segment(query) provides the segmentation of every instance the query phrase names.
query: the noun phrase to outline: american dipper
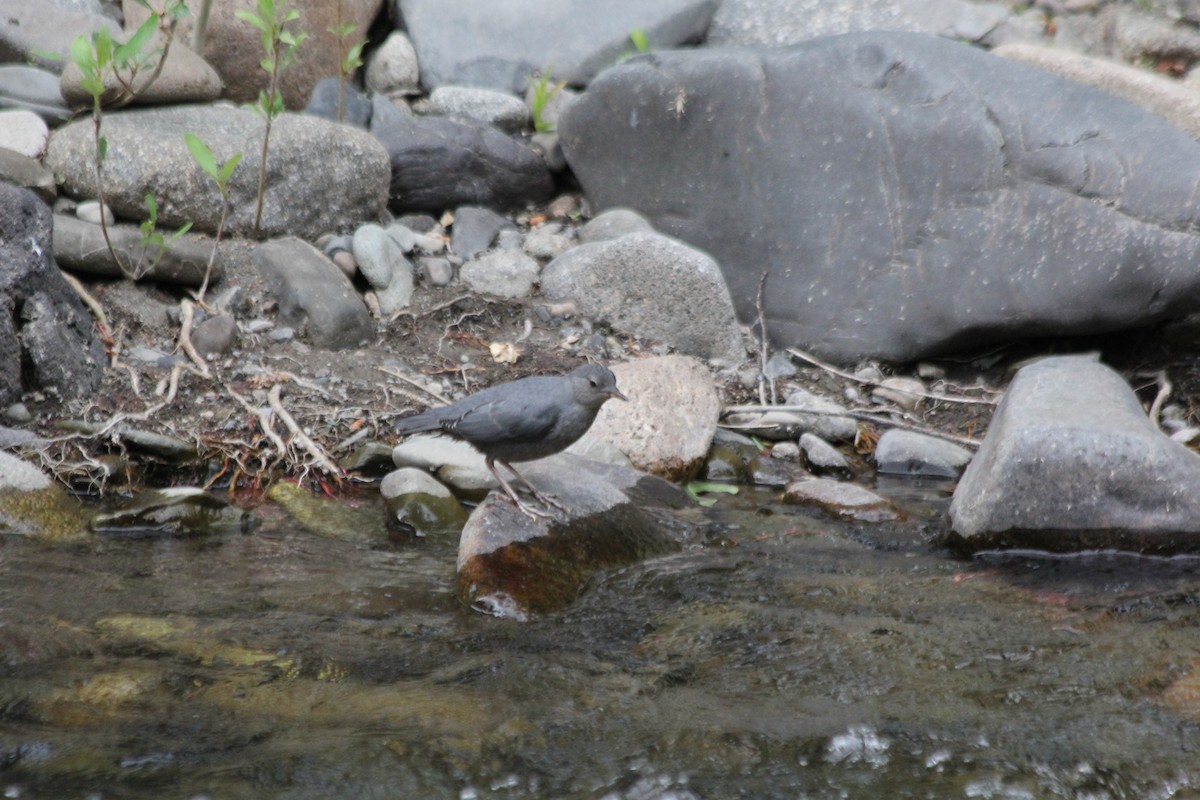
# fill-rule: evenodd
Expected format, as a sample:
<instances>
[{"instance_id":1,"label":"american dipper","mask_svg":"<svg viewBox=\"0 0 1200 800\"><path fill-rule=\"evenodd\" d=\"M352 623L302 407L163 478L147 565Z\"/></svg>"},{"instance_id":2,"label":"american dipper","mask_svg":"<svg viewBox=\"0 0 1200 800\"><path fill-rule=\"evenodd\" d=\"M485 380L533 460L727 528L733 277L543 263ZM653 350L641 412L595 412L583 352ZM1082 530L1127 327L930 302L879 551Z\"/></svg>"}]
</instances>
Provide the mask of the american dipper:
<instances>
[{"instance_id":1,"label":"american dipper","mask_svg":"<svg viewBox=\"0 0 1200 800\"><path fill-rule=\"evenodd\" d=\"M550 516L523 503L495 466L496 461L503 465L543 503L565 510L563 506L539 492L510 462L536 460L564 450L581 437L591 426L601 406L610 398L629 399L617 389L614 373L600 364L585 364L562 376L532 376L492 386L444 407L434 408L397 421L397 431L402 434L431 431L442 432L469 443L484 455L486 465L517 508L530 517Z\"/></svg>"}]
</instances>

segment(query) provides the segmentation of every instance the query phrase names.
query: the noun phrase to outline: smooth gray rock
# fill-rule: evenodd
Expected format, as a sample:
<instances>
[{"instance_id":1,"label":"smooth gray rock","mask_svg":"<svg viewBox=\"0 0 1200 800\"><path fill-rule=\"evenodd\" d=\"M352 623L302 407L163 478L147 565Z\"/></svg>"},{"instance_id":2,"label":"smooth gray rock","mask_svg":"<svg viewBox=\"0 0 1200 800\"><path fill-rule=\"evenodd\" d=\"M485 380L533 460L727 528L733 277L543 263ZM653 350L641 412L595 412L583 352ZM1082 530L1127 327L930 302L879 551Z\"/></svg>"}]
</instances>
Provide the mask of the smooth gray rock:
<instances>
[{"instance_id":1,"label":"smooth gray rock","mask_svg":"<svg viewBox=\"0 0 1200 800\"><path fill-rule=\"evenodd\" d=\"M370 223L358 227L353 237L353 254L361 273L376 290L381 313L387 316L410 305L414 289L414 270L397 241L378 224Z\"/></svg>"},{"instance_id":2,"label":"smooth gray rock","mask_svg":"<svg viewBox=\"0 0 1200 800\"><path fill-rule=\"evenodd\" d=\"M811 470L821 473L831 472L845 474L851 471L850 465L842 453L823 439L811 433L805 432L799 438L798 446L803 450L806 463Z\"/></svg>"},{"instance_id":3,"label":"smooth gray rock","mask_svg":"<svg viewBox=\"0 0 1200 800\"><path fill-rule=\"evenodd\" d=\"M178 39L172 43L165 61L158 69L158 58L166 39L159 35L146 46L147 53L156 53L135 72L123 69L119 76L107 69L103 78L107 97L116 97L127 86L133 86L133 93L129 100L130 105L164 105L211 102L221 96L222 86L220 77L215 69ZM72 61L63 69L60 82L62 94L67 103L73 107L89 108L93 100L92 95L82 85L83 73Z\"/></svg>"},{"instance_id":4,"label":"smooth gray rock","mask_svg":"<svg viewBox=\"0 0 1200 800\"><path fill-rule=\"evenodd\" d=\"M268 286L268 291L279 301L279 317L286 325L304 329L310 342L317 347L336 349L355 347L374 338L375 330L369 312L347 277L319 251L300 239L289 237L264 243L255 248L252 259Z\"/></svg>"},{"instance_id":5,"label":"smooth gray rock","mask_svg":"<svg viewBox=\"0 0 1200 800\"><path fill-rule=\"evenodd\" d=\"M13 152L38 160L44 151L49 137L49 132L46 122L34 112L24 109L0 110L0 150Z\"/></svg>"},{"instance_id":6,"label":"smooth gray rock","mask_svg":"<svg viewBox=\"0 0 1200 800\"><path fill-rule=\"evenodd\" d=\"M6 405L19 399L25 391L46 390L66 400L88 395L100 386L106 361L102 342L96 336L93 318L62 275L54 260L50 209L30 191L0 183L0 371L0 404Z\"/></svg>"},{"instance_id":7,"label":"smooth gray rock","mask_svg":"<svg viewBox=\"0 0 1200 800\"><path fill-rule=\"evenodd\" d=\"M502 228L512 227L512 223L506 218L489 209L475 206L462 206L455 210L450 247L454 254L464 259L471 259L488 249Z\"/></svg>"},{"instance_id":8,"label":"smooth gray rock","mask_svg":"<svg viewBox=\"0 0 1200 800\"><path fill-rule=\"evenodd\" d=\"M35 193L42 201L48 204L53 203L57 195L57 186L52 172L44 168L38 160L20 154L0 147L0 182L28 189Z\"/></svg>"},{"instance_id":9,"label":"smooth gray rock","mask_svg":"<svg viewBox=\"0 0 1200 800\"><path fill-rule=\"evenodd\" d=\"M392 166L390 206L394 211L439 211L465 203L505 209L547 200L553 191L553 181L543 159L531 149L489 125L443 118L406 116L400 113L380 115L377 104L370 131L386 147Z\"/></svg>"},{"instance_id":10,"label":"smooth gray rock","mask_svg":"<svg viewBox=\"0 0 1200 800\"><path fill-rule=\"evenodd\" d=\"M630 233L647 233L654 232L654 228L646 218L631 209L619 208L612 208L597 215L580 229L579 238L581 244L615 239Z\"/></svg>"},{"instance_id":11,"label":"smooth gray rock","mask_svg":"<svg viewBox=\"0 0 1200 800\"><path fill-rule=\"evenodd\" d=\"M833 4L825 0L725 0L720 5L712 21L707 42L710 46L791 45L819 37L859 31L878 30L920 32L961 40L979 41L1012 16L1002 4L969 2L965 0L841 0Z\"/></svg>"},{"instance_id":12,"label":"smooth gray rock","mask_svg":"<svg viewBox=\"0 0 1200 800\"><path fill-rule=\"evenodd\" d=\"M22 65L5 64L0 66L0 108L23 109L33 111L49 124L57 125L72 115L62 96L59 77L54 72Z\"/></svg>"},{"instance_id":13,"label":"smooth gray rock","mask_svg":"<svg viewBox=\"0 0 1200 800\"><path fill-rule=\"evenodd\" d=\"M351 125L363 129L369 129L373 106L372 102L349 81L339 88L340 81L337 77L323 78L315 85L305 108L305 113L335 122ZM339 92L341 93L343 106L343 118L339 121L338 116Z\"/></svg>"},{"instance_id":14,"label":"smooth gray rock","mask_svg":"<svg viewBox=\"0 0 1200 800\"><path fill-rule=\"evenodd\" d=\"M258 187L258 177L264 122L252 109L213 106L180 106L157 109L124 110L105 114L104 131L109 146L104 169L106 199L118 215L137 220L146 218L144 195L149 191L157 197L160 228L174 228L192 220L197 231L216 232L222 203L216 185L199 169L187 148L183 133L192 132L207 144L220 164L239 151L244 157L230 181L231 208L226 231L248 231L253 227ZM386 151L366 132L308 115L285 113L273 123L268 156L268 178L261 225L263 235L288 234L314 239L328 231L346 228L365 219L377 218L384 208L390 174ZM92 121L87 119L68 124L52 137L45 159L46 166L64 177L63 191L77 197L96 197Z\"/></svg>"},{"instance_id":15,"label":"smooth gray rock","mask_svg":"<svg viewBox=\"0 0 1200 800\"><path fill-rule=\"evenodd\" d=\"M459 276L463 283L476 292L501 297L517 298L529 296L539 276L539 264L523 252L511 250L499 250L484 255L462 265L459 271Z\"/></svg>"},{"instance_id":16,"label":"smooth gray rock","mask_svg":"<svg viewBox=\"0 0 1200 800\"><path fill-rule=\"evenodd\" d=\"M424 112L441 116L471 120L488 124L508 133L517 133L530 125L530 113L523 100L510 93L474 87L444 85L432 90Z\"/></svg>"},{"instance_id":17,"label":"smooth gray rock","mask_svg":"<svg viewBox=\"0 0 1200 800\"><path fill-rule=\"evenodd\" d=\"M844 364L870 357L901 361L1017 337L1096 333L1149 324L1193 309L1200 294L1200 239L1199 144L1166 122L1108 94L940 37L898 33L863 33L821 39L790 48L672 52L634 58L604 73L564 114L559 129L569 162L595 208L634 207L662 231L709 251L723 268L742 319L752 321L758 280L769 269L764 305L768 330L776 344L795 345Z\"/></svg>"},{"instance_id":18,"label":"smooth gray rock","mask_svg":"<svg viewBox=\"0 0 1200 800\"><path fill-rule=\"evenodd\" d=\"M881 435L876 447L875 460L880 473L935 477L954 478L971 461L972 453L966 448L949 441L915 432L898 429L889 429Z\"/></svg>"},{"instance_id":19,"label":"smooth gray rock","mask_svg":"<svg viewBox=\"0 0 1200 800\"><path fill-rule=\"evenodd\" d=\"M199 353L204 354L229 352L233 347L236 340L237 330L237 323L233 316L228 314L218 314L205 320L195 327L191 335L193 345Z\"/></svg>"},{"instance_id":20,"label":"smooth gray rock","mask_svg":"<svg viewBox=\"0 0 1200 800\"><path fill-rule=\"evenodd\" d=\"M574 300L583 314L608 321L616 330L657 339L685 354L740 362L745 357L733 304L718 265L708 255L669 237L654 233L633 233L614 240L591 243L574 248L550 262L541 273L541 288L546 297L555 301Z\"/></svg>"},{"instance_id":21,"label":"smooth gray rock","mask_svg":"<svg viewBox=\"0 0 1200 800\"><path fill-rule=\"evenodd\" d=\"M640 0L610 0L600 4L585 0L562 0L548 7L542 0L463 0L450 4L437 0L395 0L395 17L411 39L421 66L421 84L428 90L448 83L524 92L530 75L550 65L554 76L573 85L584 85L596 74L633 50L630 32L641 27L653 47L667 48L702 39L717 5L716 0L658 0L651 4Z\"/></svg>"},{"instance_id":22,"label":"smooth gray rock","mask_svg":"<svg viewBox=\"0 0 1200 800\"><path fill-rule=\"evenodd\" d=\"M419 91L419 66L416 52L407 36L401 31L393 31L373 53L367 63L365 74L365 86L369 91L381 94L404 93L414 93Z\"/></svg>"},{"instance_id":23,"label":"smooth gray rock","mask_svg":"<svg viewBox=\"0 0 1200 800\"><path fill-rule=\"evenodd\" d=\"M1113 548L1159 553L1200 550L1200 457L1157 430L1147 417L1137 397L1118 373L1088 355L1045 358L1018 371L995 413L983 445L959 481L949 510L952 523L949 543L971 550L1000 547L1031 547L1059 551Z\"/></svg>"}]
</instances>

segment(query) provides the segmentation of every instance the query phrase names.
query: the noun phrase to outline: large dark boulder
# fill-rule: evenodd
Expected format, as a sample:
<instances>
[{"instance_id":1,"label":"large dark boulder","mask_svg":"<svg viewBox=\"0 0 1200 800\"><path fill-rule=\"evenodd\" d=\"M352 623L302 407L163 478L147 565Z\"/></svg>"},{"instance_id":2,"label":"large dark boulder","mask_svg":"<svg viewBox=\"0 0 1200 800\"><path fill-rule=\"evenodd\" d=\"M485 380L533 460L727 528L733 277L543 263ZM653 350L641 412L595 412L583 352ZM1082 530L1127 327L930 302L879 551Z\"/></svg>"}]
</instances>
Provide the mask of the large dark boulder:
<instances>
[{"instance_id":1,"label":"large dark boulder","mask_svg":"<svg viewBox=\"0 0 1200 800\"><path fill-rule=\"evenodd\" d=\"M629 206L648 216L656 228L707 250L720 262L743 320L753 320L757 281L770 270L764 301L768 331L777 344L799 345L842 363L868 357L905 360L1015 337L1106 332L1142 325L1193 309L1199 294L1200 144L1165 122L1113 96L943 38L917 34L874 32L824 38L790 48L671 52L638 57L602 74L563 115L559 129L567 158L596 209Z\"/></svg>"},{"instance_id":2,"label":"large dark boulder","mask_svg":"<svg viewBox=\"0 0 1200 800\"><path fill-rule=\"evenodd\" d=\"M48 391L66 400L86 395L99 387L104 371L104 348L94 333L93 319L61 273L53 258L51 210L29 190L0 183L0 405L15 402L25 391Z\"/></svg>"}]
</instances>

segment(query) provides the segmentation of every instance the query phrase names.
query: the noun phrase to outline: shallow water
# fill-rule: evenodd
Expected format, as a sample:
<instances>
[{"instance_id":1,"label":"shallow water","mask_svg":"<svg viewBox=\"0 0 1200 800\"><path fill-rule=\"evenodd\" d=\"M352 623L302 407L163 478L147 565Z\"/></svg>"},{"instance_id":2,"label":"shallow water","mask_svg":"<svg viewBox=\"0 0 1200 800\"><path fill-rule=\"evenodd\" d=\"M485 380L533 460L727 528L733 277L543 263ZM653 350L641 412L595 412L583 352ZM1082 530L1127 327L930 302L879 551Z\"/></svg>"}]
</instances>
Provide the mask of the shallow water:
<instances>
[{"instance_id":1,"label":"shallow water","mask_svg":"<svg viewBox=\"0 0 1200 800\"><path fill-rule=\"evenodd\" d=\"M455 540L375 547L315 537L265 506L255 532L185 540L105 538L85 546L52 547L13 537L0 538L0 791L17 798L826 798L1159 798L1200 796L1200 562L1100 554L1073 558L990 554L966 562L928 543L943 523L946 501L939 488L899 482L880 487L909 508L912 522L894 527L864 527L777 505L767 491L720 498L707 544L602 575L564 612L523 624L481 616L455 600Z\"/></svg>"}]
</instances>

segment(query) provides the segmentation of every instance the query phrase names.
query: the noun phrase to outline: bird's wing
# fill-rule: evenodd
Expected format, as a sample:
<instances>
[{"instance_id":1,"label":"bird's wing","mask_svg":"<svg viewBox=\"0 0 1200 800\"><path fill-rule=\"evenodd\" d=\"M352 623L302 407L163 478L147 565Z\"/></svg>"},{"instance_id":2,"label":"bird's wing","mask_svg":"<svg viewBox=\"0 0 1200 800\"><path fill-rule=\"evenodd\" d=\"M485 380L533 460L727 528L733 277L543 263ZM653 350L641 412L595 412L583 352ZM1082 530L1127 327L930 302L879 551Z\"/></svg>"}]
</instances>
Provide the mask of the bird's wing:
<instances>
[{"instance_id":1,"label":"bird's wing","mask_svg":"<svg viewBox=\"0 0 1200 800\"><path fill-rule=\"evenodd\" d=\"M559 410L556 405L539 400L520 402L510 398L483 403L467 411L458 419L444 424L447 429L471 442L481 444L527 440L539 440L549 433L558 420Z\"/></svg>"}]
</instances>

